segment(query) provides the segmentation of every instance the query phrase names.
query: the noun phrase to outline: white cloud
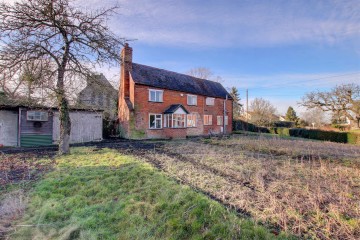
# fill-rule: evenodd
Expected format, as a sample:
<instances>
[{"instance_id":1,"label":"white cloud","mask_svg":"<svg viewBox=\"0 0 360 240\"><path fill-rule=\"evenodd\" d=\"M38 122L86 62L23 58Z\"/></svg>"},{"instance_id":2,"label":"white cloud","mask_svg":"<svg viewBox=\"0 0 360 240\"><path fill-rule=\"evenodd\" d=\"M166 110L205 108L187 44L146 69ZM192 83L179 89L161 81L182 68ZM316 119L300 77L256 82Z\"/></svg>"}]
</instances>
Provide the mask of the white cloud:
<instances>
[{"instance_id":1,"label":"white cloud","mask_svg":"<svg viewBox=\"0 0 360 240\"><path fill-rule=\"evenodd\" d=\"M152 44L175 45L206 46L262 46L284 44L295 44L308 42L329 44L333 44L359 36L360 30L358 23L360 19L360 2L355 0L344 3L336 0L330 1L312 1L311 3L302 1L221 1L209 1L205 3L196 1L170 1L160 0L156 1L144 0L132 1L126 0L118 1L106 0L106 6L111 2L119 2L120 8L120 15L111 21L112 28L120 34L133 38L138 38L143 42ZM93 0L88 3L94 4L98 0Z\"/></svg>"},{"instance_id":2,"label":"white cloud","mask_svg":"<svg viewBox=\"0 0 360 240\"><path fill-rule=\"evenodd\" d=\"M357 39L360 35L360 0L346 0L288 1L275 0L269 1L262 0L242 1L222 1L210 0L206 1L144 0L78 0L73 3L84 9L94 9L111 6L115 4L119 6L119 15L109 21L112 29L121 36L132 38L138 38L141 42L149 44L175 45L195 47L202 46L206 47L233 46L241 47L258 46L269 46L284 44L314 43L321 44L336 44L343 41L350 41L358 47ZM14 0L7 0L4 2L14 2ZM360 51L359 46L356 51Z\"/></svg>"}]
</instances>

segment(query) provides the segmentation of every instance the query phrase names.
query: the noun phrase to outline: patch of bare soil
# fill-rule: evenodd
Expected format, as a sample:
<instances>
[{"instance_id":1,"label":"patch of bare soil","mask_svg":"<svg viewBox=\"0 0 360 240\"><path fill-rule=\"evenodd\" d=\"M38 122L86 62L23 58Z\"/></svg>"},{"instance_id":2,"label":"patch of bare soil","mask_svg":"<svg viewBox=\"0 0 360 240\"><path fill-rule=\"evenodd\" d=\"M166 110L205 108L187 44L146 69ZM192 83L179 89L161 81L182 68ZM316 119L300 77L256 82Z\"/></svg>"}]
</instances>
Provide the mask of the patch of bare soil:
<instances>
[{"instance_id":1,"label":"patch of bare soil","mask_svg":"<svg viewBox=\"0 0 360 240\"><path fill-rule=\"evenodd\" d=\"M6 195L2 196L1 200L0 201L0 239L7 239L7 234L12 231L14 226L13 227L14 221L15 221L21 217L24 213L27 201L27 198L23 190L17 190L6 194Z\"/></svg>"}]
</instances>

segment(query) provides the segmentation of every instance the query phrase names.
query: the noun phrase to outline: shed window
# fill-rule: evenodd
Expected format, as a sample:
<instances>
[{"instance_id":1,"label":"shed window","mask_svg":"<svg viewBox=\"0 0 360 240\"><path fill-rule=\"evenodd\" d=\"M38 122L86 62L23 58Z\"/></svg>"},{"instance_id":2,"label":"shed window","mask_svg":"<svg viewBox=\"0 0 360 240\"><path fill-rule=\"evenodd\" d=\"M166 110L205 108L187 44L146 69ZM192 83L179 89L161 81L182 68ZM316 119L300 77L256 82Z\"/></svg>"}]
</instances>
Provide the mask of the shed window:
<instances>
[{"instance_id":1,"label":"shed window","mask_svg":"<svg viewBox=\"0 0 360 240\"><path fill-rule=\"evenodd\" d=\"M197 105L197 96L195 95L187 95L187 104L190 105Z\"/></svg>"},{"instance_id":2,"label":"shed window","mask_svg":"<svg viewBox=\"0 0 360 240\"><path fill-rule=\"evenodd\" d=\"M163 90L158 90L150 89L149 92L149 101L154 102L163 102Z\"/></svg>"},{"instance_id":3,"label":"shed window","mask_svg":"<svg viewBox=\"0 0 360 240\"><path fill-rule=\"evenodd\" d=\"M27 120L30 121L48 121L48 112L40 111L27 111Z\"/></svg>"},{"instance_id":4,"label":"shed window","mask_svg":"<svg viewBox=\"0 0 360 240\"><path fill-rule=\"evenodd\" d=\"M160 114L150 114L149 117L149 128L152 129L161 129L162 127L162 115Z\"/></svg>"},{"instance_id":5,"label":"shed window","mask_svg":"<svg viewBox=\"0 0 360 240\"><path fill-rule=\"evenodd\" d=\"M204 115L204 125L212 125L212 115Z\"/></svg>"}]
</instances>

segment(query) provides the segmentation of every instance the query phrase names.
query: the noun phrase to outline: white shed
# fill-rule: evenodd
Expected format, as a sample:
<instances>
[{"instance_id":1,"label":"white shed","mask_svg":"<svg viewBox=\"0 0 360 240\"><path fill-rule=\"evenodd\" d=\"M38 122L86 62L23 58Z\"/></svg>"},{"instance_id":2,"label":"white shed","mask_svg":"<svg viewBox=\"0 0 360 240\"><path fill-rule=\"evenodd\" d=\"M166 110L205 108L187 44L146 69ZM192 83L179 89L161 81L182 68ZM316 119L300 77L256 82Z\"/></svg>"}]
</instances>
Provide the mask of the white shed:
<instances>
[{"instance_id":1,"label":"white shed","mask_svg":"<svg viewBox=\"0 0 360 240\"><path fill-rule=\"evenodd\" d=\"M18 111L14 110L0 110L0 144L6 146L17 146L18 144Z\"/></svg>"},{"instance_id":2,"label":"white shed","mask_svg":"<svg viewBox=\"0 0 360 240\"><path fill-rule=\"evenodd\" d=\"M71 126L70 143L79 143L95 141L101 141L103 134L103 125L102 112L80 111L71 111L70 114ZM53 121L53 142L58 144L60 133L60 129L59 112L55 110Z\"/></svg>"}]
</instances>

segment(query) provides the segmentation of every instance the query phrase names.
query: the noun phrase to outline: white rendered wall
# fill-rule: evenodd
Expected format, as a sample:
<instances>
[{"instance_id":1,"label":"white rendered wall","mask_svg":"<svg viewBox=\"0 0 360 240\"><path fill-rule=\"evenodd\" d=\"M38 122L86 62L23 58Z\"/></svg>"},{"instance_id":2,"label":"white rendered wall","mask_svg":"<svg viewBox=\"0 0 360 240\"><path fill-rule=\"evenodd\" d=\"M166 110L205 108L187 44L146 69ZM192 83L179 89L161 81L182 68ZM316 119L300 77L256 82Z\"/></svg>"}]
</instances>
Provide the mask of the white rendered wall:
<instances>
[{"instance_id":1,"label":"white rendered wall","mask_svg":"<svg viewBox=\"0 0 360 240\"><path fill-rule=\"evenodd\" d=\"M17 128L18 130L18 114L16 111L0 110L0 144L4 145L5 146L17 146L18 133Z\"/></svg>"}]
</instances>

